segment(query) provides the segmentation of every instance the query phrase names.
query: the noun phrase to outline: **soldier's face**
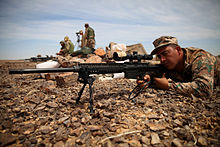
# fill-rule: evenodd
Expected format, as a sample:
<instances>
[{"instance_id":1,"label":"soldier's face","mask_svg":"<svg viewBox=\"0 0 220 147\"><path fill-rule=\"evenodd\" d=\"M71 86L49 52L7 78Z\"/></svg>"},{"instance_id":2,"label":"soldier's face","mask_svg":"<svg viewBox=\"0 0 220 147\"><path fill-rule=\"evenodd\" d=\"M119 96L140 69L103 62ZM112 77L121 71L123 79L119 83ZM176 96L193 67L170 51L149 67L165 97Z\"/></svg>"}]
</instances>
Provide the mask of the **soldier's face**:
<instances>
[{"instance_id":1,"label":"soldier's face","mask_svg":"<svg viewBox=\"0 0 220 147\"><path fill-rule=\"evenodd\" d=\"M162 65L169 70L174 70L176 67L179 61L180 57L177 49L174 48L170 46L166 46L161 49L160 50L157 54L157 55L159 58Z\"/></svg>"}]
</instances>

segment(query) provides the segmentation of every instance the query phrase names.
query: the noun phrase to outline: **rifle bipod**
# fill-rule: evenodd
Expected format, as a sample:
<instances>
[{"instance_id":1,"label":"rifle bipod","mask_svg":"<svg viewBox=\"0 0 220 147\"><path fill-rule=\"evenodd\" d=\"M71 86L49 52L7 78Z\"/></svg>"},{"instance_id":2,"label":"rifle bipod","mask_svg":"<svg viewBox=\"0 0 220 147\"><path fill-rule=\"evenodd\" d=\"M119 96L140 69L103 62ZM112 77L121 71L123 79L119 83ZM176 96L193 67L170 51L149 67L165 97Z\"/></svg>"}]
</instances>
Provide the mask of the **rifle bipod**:
<instances>
[{"instance_id":1,"label":"rifle bipod","mask_svg":"<svg viewBox=\"0 0 220 147\"><path fill-rule=\"evenodd\" d=\"M78 98L76 100L76 104L79 104L80 99L85 88L88 83L89 86L90 97L89 101L90 105L89 104L90 114L93 114L94 113L93 106L93 86L92 88L93 83L95 80L96 79L92 77L88 77L87 79L80 80L80 82L84 83L83 87L82 88L79 92L78 94Z\"/></svg>"}]
</instances>

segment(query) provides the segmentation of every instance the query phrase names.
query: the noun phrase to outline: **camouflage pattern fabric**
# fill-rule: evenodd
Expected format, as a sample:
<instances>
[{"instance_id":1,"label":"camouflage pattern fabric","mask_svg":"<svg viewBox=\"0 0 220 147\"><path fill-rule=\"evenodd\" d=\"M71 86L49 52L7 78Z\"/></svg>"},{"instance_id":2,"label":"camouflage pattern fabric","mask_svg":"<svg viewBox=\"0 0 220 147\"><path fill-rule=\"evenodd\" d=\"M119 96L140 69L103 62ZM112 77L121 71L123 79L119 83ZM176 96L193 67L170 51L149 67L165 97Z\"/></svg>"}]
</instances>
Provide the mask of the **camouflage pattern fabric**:
<instances>
[{"instance_id":1,"label":"camouflage pattern fabric","mask_svg":"<svg viewBox=\"0 0 220 147\"><path fill-rule=\"evenodd\" d=\"M189 96L193 95L197 97L206 98L212 96L214 86L219 86L220 84L220 60L219 56L217 57L216 57L205 51L201 49L191 47L189 48L183 48L183 49L185 56L185 68L183 73L171 72L168 73L168 82L169 89L177 92L181 94Z\"/></svg>"},{"instance_id":2,"label":"camouflage pattern fabric","mask_svg":"<svg viewBox=\"0 0 220 147\"><path fill-rule=\"evenodd\" d=\"M89 26L86 30L85 34L87 39L87 42L86 46L90 48L95 48L95 31L90 27Z\"/></svg>"},{"instance_id":3,"label":"camouflage pattern fabric","mask_svg":"<svg viewBox=\"0 0 220 147\"><path fill-rule=\"evenodd\" d=\"M95 31L90 27L89 26L86 30L86 33L85 33L87 36L86 35L87 39L94 39L95 37Z\"/></svg>"},{"instance_id":4,"label":"camouflage pattern fabric","mask_svg":"<svg viewBox=\"0 0 220 147\"><path fill-rule=\"evenodd\" d=\"M86 46L93 49L95 48L95 40L94 39L90 39L87 41L87 45Z\"/></svg>"},{"instance_id":5,"label":"camouflage pattern fabric","mask_svg":"<svg viewBox=\"0 0 220 147\"><path fill-rule=\"evenodd\" d=\"M72 54L74 51L74 46L72 42L70 41L72 40L67 40L69 41L65 42L65 48L66 46L65 50L66 48L65 53L68 54Z\"/></svg>"}]
</instances>

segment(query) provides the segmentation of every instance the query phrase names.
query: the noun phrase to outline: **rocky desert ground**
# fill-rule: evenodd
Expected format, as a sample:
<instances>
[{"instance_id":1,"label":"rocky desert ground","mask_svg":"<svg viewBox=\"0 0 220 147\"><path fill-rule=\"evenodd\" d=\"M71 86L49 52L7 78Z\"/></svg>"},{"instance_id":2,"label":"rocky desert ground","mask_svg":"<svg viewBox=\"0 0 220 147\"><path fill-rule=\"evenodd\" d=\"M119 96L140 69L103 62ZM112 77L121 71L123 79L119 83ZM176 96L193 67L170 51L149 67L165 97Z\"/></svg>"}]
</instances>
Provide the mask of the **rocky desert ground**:
<instances>
[{"instance_id":1,"label":"rocky desert ground","mask_svg":"<svg viewBox=\"0 0 220 147\"><path fill-rule=\"evenodd\" d=\"M77 80L77 73L59 73L58 75L63 78L62 84L53 78L48 79L42 78L37 74L9 75L7 69L34 68L37 62L19 61L0 61L0 68L1 75L0 86L0 146L51 147L110 147L146 147L150 146L161 147L168 147L172 146L179 147L183 146L190 147L204 146L215 147L220 146L220 91L218 86L212 98L205 98L185 97L172 92L148 88L139 96L135 104L128 99L128 94L135 86L137 82L126 79L117 79L103 80L98 74L97 79L94 83L94 107L95 113L91 115L88 108L89 104L89 94L88 85L82 97L79 105L75 103L78 93L82 86Z\"/></svg>"}]
</instances>

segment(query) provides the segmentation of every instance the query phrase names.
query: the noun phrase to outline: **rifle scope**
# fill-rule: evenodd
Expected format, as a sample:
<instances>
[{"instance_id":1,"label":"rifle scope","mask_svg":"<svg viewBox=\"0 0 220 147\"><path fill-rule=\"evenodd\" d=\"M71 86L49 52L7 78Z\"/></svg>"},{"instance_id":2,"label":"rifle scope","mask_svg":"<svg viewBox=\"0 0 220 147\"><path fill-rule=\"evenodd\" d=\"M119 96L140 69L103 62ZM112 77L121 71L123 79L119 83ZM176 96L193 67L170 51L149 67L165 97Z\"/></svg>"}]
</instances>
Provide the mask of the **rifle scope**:
<instances>
[{"instance_id":1,"label":"rifle scope","mask_svg":"<svg viewBox=\"0 0 220 147\"><path fill-rule=\"evenodd\" d=\"M141 55L136 53L138 52L133 52L133 54L127 54L126 56L120 57L119 58L119 54L116 52L114 52L113 55L113 59L116 61L123 61L129 59L130 62L134 61L132 60L137 60L139 62L142 60L152 60L153 58L153 56L151 55Z\"/></svg>"}]
</instances>

